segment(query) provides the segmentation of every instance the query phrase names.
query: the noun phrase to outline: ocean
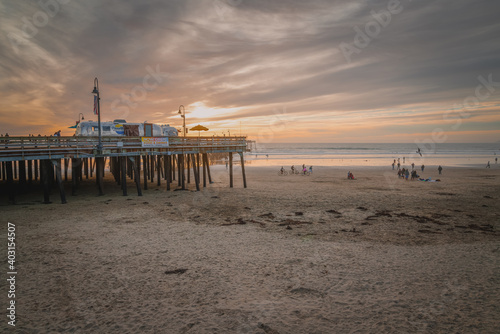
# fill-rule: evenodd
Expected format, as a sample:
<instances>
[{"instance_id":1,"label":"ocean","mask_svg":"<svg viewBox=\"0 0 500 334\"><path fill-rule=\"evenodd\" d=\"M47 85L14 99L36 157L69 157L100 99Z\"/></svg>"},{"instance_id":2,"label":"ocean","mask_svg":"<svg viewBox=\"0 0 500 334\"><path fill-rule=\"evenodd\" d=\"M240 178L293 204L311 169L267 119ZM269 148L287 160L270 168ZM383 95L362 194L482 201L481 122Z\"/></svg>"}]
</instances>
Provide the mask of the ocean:
<instances>
[{"instance_id":1,"label":"ocean","mask_svg":"<svg viewBox=\"0 0 500 334\"><path fill-rule=\"evenodd\" d=\"M419 167L423 164L427 166L435 166L439 165L451 167L465 166L472 167L486 167L487 162L490 161L491 167L495 166L495 160L500 154L500 143L437 143L427 144L403 143L399 144L377 143L356 144L314 143L255 143L251 152L246 154L247 164L255 166L284 166L288 168L292 165L299 166L303 164L310 166L390 166L395 159L397 164L399 158L402 166L410 166L412 162ZM417 151L419 147L422 157Z\"/></svg>"}]
</instances>

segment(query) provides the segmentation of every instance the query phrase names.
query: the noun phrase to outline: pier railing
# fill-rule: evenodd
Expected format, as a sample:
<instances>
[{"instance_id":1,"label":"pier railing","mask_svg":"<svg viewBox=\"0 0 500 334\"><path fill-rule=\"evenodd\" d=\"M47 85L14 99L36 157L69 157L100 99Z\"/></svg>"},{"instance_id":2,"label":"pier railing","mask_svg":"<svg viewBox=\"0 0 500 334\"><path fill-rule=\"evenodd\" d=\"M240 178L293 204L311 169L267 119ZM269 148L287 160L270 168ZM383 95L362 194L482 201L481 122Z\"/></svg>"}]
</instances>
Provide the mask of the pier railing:
<instances>
[{"instance_id":1,"label":"pier railing","mask_svg":"<svg viewBox=\"0 0 500 334\"><path fill-rule=\"evenodd\" d=\"M152 155L165 155L176 154L233 152L242 153L247 151L247 144L246 137L160 137L168 139L168 144L147 147L143 145L142 137L102 137L102 149L98 150L99 137L80 137L76 136L62 137L51 136L47 137L0 137L0 161L9 161L43 159L71 158L117 156Z\"/></svg>"}]
</instances>

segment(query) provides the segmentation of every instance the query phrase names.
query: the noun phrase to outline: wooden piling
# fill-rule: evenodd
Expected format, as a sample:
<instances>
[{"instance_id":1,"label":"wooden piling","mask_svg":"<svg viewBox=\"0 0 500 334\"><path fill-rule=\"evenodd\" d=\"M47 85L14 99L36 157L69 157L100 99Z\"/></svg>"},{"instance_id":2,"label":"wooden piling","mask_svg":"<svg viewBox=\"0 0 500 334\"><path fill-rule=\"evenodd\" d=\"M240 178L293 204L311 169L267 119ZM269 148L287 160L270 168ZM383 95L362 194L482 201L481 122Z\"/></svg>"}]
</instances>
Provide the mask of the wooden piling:
<instances>
[{"instance_id":1,"label":"wooden piling","mask_svg":"<svg viewBox=\"0 0 500 334\"><path fill-rule=\"evenodd\" d=\"M190 181L190 172L191 164L190 160L191 158L191 154L187 154L187 182L189 185ZM193 165L194 167L194 164ZM194 171L193 172L194 174Z\"/></svg>"},{"instance_id":2,"label":"wooden piling","mask_svg":"<svg viewBox=\"0 0 500 334\"><path fill-rule=\"evenodd\" d=\"M67 158L63 159L64 161L64 167L65 181L68 181L68 173L69 163L69 159L65 159Z\"/></svg>"},{"instance_id":3,"label":"wooden piling","mask_svg":"<svg viewBox=\"0 0 500 334\"><path fill-rule=\"evenodd\" d=\"M230 182L230 188L233 188L233 157L232 152L229 152L229 164Z\"/></svg>"},{"instance_id":4,"label":"wooden piling","mask_svg":"<svg viewBox=\"0 0 500 334\"><path fill-rule=\"evenodd\" d=\"M32 160L27 160L28 170L28 176L27 174L28 178L28 184L32 184L33 174L33 170L32 165L33 167Z\"/></svg>"},{"instance_id":5,"label":"wooden piling","mask_svg":"<svg viewBox=\"0 0 500 334\"><path fill-rule=\"evenodd\" d=\"M181 173L182 173L181 177L182 181L181 187L184 191L186 189L185 176L185 167L186 169L185 162L185 156L183 153L181 156Z\"/></svg>"},{"instance_id":6,"label":"wooden piling","mask_svg":"<svg viewBox=\"0 0 500 334\"><path fill-rule=\"evenodd\" d=\"M98 189L98 195L100 196L104 195L103 188L104 167L104 158L100 157L96 157L95 159L96 163L96 174Z\"/></svg>"},{"instance_id":7,"label":"wooden piling","mask_svg":"<svg viewBox=\"0 0 500 334\"><path fill-rule=\"evenodd\" d=\"M129 157L130 160L132 164L132 170L133 168L135 182L138 195L138 196L142 196L142 192L140 182L140 172L139 170L140 156L136 156L138 157Z\"/></svg>"},{"instance_id":8,"label":"wooden piling","mask_svg":"<svg viewBox=\"0 0 500 334\"><path fill-rule=\"evenodd\" d=\"M199 160L197 156L197 154L192 154L193 166L193 172L195 179L196 190L199 191L200 191L200 186L199 167Z\"/></svg>"},{"instance_id":9,"label":"wooden piling","mask_svg":"<svg viewBox=\"0 0 500 334\"><path fill-rule=\"evenodd\" d=\"M144 190L147 190L148 178L148 172L147 155L143 155L142 157L143 163L143 170L144 186Z\"/></svg>"},{"instance_id":10,"label":"wooden piling","mask_svg":"<svg viewBox=\"0 0 500 334\"><path fill-rule=\"evenodd\" d=\"M123 196L127 196L127 183L126 176L127 178L126 167L126 157L119 157L119 159L121 167L121 183L123 192Z\"/></svg>"},{"instance_id":11,"label":"wooden piling","mask_svg":"<svg viewBox=\"0 0 500 334\"><path fill-rule=\"evenodd\" d=\"M15 202L15 190L14 186L13 169L13 165L12 161L7 161L5 164L7 182L9 199L11 202Z\"/></svg>"},{"instance_id":12,"label":"wooden piling","mask_svg":"<svg viewBox=\"0 0 500 334\"><path fill-rule=\"evenodd\" d=\"M210 165L208 155L208 153L204 153L204 157L207 169L207 172L209 184L212 184L213 183L211 177L210 169Z\"/></svg>"},{"instance_id":13,"label":"wooden piling","mask_svg":"<svg viewBox=\"0 0 500 334\"><path fill-rule=\"evenodd\" d=\"M160 173L162 168L161 167L161 157L162 156L158 155L156 157L157 164L156 162L157 179L157 186L161 186L161 178Z\"/></svg>"},{"instance_id":14,"label":"wooden piling","mask_svg":"<svg viewBox=\"0 0 500 334\"><path fill-rule=\"evenodd\" d=\"M25 185L26 183L26 162L23 160L22 160L18 162L19 170L19 184L21 185Z\"/></svg>"},{"instance_id":15,"label":"wooden piling","mask_svg":"<svg viewBox=\"0 0 500 334\"><path fill-rule=\"evenodd\" d=\"M242 172L243 182L244 188L247 188L246 177L245 171L244 158L243 153L239 153L241 162L241 166Z\"/></svg>"},{"instance_id":16,"label":"wooden piling","mask_svg":"<svg viewBox=\"0 0 500 334\"><path fill-rule=\"evenodd\" d=\"M43 186L44 199L43 203L46 204L50 204L50 181L49 179L50 175L49 171L52 167L49 160L40 160L41 174L41 178Z\"/></svg>"},{"instance_id":17,"label":"wooden piling","mask_svg":"<svg viewBox=\"0 0 500 334\"><path fill-rule=\"evenodd\" d=\"M86 179L89 179L89 158L85 158L84 161L84 172Z\"/></svg>"},{"instance_id":18,"label":"wooden piling","mask_svg":"<svg viewBox=\"0 0 500 334\"><path fill-rule=\"evenodd\" d=\"M78 183L78 179L77 162L77 158L72 158L71 161L71 172L72 190L72 196L75 196L76 194L77 187Z\"/></svg>"},{"instance_id":19,"label":"wooden piling","mask_svg":"<svg viewBox=\"0 0 500 334\"><path fill-rule=\"evenodd\" d=\"M167 191L169 191L171 187L171 168L172 170L171 161L171 156L168 155L164 158L166 158L166 176L167 176L166 180L167 184Z\"/></svg>"},{"instance_id":20,"label":"wooden piling","mask_svg":"<svg viewBox=\"0 0 500 334\"><path fill-rule=\"evenodd\" d=\"M39 160L35 160L34 163L34 180L37 181L39 176Z\"/></svg>"},{"instance_id":21,"label":"wooden piling","mask_svg":"<svg viewBox=\"0 0 500 334\"><path fill-rule=\"evenodd\" d=\"M58 185L59 191L60 192L61 204L66 204L67 202L66 200L64 186L62 178L61 165L61 160L57 159L58 160L52 160L52 164L55 166L56 172L56 181Z\"/></svg>"}]
</instances>

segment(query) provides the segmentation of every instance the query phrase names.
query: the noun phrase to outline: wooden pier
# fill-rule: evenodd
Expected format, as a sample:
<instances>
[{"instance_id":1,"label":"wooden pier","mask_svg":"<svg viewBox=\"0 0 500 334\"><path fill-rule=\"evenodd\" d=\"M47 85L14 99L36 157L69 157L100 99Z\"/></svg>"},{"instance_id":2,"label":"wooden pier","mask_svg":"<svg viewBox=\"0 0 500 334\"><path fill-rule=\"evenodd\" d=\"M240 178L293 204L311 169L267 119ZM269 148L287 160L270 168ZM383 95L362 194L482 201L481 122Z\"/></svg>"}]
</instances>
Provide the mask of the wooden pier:
<instances>
[{"instance_id":1,"label":"wooden pier","mask_svg":"<svg viewBox=\"0 0 500 334\"><path fill-rule=\"evenodd\" d=\"M50 190L57 185L62 203L67 203L64 182L68 182L68 170L71 170L71 183L72 195L75 195L80 181L91 178L95 175L98 194L104 195L104 185L103 181L106 163L117 184L121 186L124 196L128 195L127 177L134 180L138 196L142 196L142 191L148 189L148 182L156 182L160 187L162 178L166 183L166 190L171 190L176 181L178 189L185 190L193 175L196 190L199 191L201 186L205 187L212 182L210 170L209 154L224 153L228 155L229 171L229 186L233 188L233 153L237 153L240 157L243 180L243 187L247 187L244 162L244 154L247 150L247 139L243 137L101 137L102 147L99 148L99 137L42 137L37 137L0 137L0 177L2 186L6 186L9 200L14 203L18 188L38 181L43 187L44 203L50 203ZM143 178L143 187L141 187L141 173Z\"/></svg>"}]
</instances>

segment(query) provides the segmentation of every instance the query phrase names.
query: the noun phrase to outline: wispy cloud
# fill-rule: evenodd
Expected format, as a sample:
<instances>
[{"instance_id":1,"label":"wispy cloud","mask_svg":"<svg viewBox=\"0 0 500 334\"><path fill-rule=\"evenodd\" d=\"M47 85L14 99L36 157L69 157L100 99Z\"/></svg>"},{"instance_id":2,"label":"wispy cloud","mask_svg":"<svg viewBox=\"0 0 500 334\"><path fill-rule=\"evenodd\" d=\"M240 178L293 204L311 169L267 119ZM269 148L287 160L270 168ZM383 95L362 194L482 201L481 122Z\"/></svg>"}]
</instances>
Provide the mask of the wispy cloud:
<instances>
[{"instance_id":1,"label":"wispy cloud","mask_svg":"<svg viewBox=\"0 0 500 334\"><path fill-rule=\"evenodd\" d=\"M450 120L443 119L443 113L475 92L478 76L492 75L494 82L500 82L500 24L497 18L500 3L484 0L400 1L403 11L391 17L391 22L348 64L338 45L352 42L356 35L354 27L362 27L373 18L371 13L386 9L389 1L284 1L244 0L235 2L180 0L139 2L128 0L91 0L83 2L54 0L45 2L2 2L0 26L0 88L3 93L0 102L0 133L9 132L19 134L47 132L74 124L80 112L91 118L93 78L98 76L102 98L102 112L105 119L122 118L125 109L113 108L113 102L133 93L134 87L142 85L148 68L157 66L169 77L147 92L125 116L130 121L152 120L179 126L182 120L176 113L180 104L186 106L187 122L210 124L214 131L242 126L243 132L256 136L262 127L269 126L273 110L286 107L287 126L275 138L292 142L297 135L302 141L345 140L357 141L392 140L399 135L405 139L432 132L437 126L454 132L453 141L497 141L500 137L489 128L499 120L500 88L479 104L458 128L449 129ZM45 9L39 3L56 3L59 8Z\"/></svg>"}]
</instances>

